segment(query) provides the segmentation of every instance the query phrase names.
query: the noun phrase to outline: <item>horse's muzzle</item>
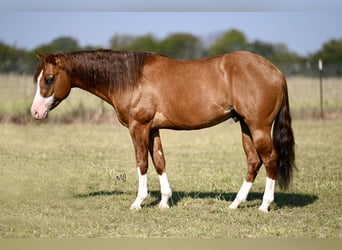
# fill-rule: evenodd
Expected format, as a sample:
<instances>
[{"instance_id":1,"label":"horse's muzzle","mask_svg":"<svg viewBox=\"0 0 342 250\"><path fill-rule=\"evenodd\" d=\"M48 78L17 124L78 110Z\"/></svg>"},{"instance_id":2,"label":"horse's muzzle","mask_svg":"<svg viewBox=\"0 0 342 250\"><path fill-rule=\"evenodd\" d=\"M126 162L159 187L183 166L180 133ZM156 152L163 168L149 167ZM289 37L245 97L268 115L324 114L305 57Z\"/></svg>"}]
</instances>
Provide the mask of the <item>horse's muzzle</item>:
<instances>
[{"instance_id":1,"label":"horse's muzzle","mask_svg":"<svg viewBox=\"0 0 342 250\"><path fill-rule=\"evenodd\" d=\"M43 103L33 103L31 109L31 113L32 117L38 120L45 119L48 117L49 108Z\"/></svg>"}]
</instances>

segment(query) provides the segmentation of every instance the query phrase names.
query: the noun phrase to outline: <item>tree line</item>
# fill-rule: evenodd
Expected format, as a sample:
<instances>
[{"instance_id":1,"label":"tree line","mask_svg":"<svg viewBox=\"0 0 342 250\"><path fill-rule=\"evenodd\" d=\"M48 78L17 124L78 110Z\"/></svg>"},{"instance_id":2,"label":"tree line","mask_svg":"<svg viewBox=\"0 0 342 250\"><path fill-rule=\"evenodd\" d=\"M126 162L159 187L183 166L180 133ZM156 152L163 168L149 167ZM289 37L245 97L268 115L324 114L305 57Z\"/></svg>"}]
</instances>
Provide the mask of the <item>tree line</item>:
<instances>
[{"instance_id":1,"label":"tree line","mask_svg":"<svg viewBox=\"0 0 342 250\"><path fill-rule=\"evenodd\" d=\"M151 51L180 59L193 59L221 54L239 50L246 50L254 52L265 57L278 66L287 75L301 74L304 75L312 75L317 69L317 60L322 59L326 69L326 75L337 76L342 76L342 39L332 39L323 44L320 50L307 56L303 57L292 51L290 51L286 45L281 43L275 44L259 40L252 41L248 41L244 33L236 29L232 29L221 34L209 44L205 45L204 39L189 33L173 33L162 39L158 39L152 34L137 36L121 34L116 34L112 36L109 42L109 48L116 50L139 51ZM93 46L89 46L81 47L75 38L66 36L62 36L55 39L49 43L41 45L31 50L20 49L6 44L0 41L0 73L10 73L10 72L31 74L36 68L38 61L35 54L37 52L44 54L47 53L54 53L59 51L63 51L67 52L85 49L95 49L101 47Z\"/></svg>"}]
</instances>

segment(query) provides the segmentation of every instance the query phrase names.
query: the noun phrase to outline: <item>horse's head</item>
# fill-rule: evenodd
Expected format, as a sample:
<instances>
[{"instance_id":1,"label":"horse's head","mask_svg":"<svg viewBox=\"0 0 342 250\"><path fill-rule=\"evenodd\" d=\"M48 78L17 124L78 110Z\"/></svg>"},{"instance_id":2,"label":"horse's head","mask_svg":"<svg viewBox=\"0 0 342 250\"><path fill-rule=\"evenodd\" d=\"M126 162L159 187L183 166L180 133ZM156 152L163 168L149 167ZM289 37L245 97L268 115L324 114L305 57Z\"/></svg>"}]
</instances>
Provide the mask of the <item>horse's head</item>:
<instances>
[{"instance_id":1,"label":"horse's head","mask_svg":"<svg viewBox=\"0 0 342 250\"><path fill-rule=\"evenodd\" d=\"M62 64L62 62L58 55L43 55L37 54L40 61L40 64L37 69L34 78L35 82L37 82L37 88L35 96L31 108L31 112L32 116L36 119L44 119L48 117L48 112L54 108L63 100L69 95L71 87L70 77L68 76L66 71Z\"/></svg>"}]
</instances>

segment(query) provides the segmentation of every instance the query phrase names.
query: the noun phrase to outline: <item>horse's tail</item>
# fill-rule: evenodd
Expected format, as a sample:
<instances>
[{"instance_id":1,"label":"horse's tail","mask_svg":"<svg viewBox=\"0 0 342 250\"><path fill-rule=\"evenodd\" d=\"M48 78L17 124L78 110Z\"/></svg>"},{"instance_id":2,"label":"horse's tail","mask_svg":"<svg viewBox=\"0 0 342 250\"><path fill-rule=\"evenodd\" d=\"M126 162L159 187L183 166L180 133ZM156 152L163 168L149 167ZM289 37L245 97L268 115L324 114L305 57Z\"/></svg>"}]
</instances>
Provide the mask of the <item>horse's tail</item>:
<instances>
[{"instance_id":1,"label":"horse's tail","mask_svg":"<svg viewBox=\"0 0 342 250\"><path fill-rule=\"evenodd\" d=\"M273 128L273 143L277 152L278 156L277 165L277 181L281 189L287 189L291 182L293 171L296 167L295 166L295 141L291 124L291 119L289 103L287 85L284 77L283 92L283 99L281 107L276 117Z\"/></svg>"}]
</instances>

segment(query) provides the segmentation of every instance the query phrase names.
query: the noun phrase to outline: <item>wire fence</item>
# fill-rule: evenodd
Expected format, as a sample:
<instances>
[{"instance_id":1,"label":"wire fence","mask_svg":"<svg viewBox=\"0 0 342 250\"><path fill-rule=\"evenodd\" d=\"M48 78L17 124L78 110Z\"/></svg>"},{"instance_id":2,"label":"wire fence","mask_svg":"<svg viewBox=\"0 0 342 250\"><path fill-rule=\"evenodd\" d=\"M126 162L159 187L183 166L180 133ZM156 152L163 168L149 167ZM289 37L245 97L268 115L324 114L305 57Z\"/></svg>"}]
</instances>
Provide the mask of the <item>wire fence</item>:
<instances>
[{"instance_id":1,"label":"wire fence","mask_svg":"<svg viewBox=\"0 0 342 250\"><path fill-rule=\"evenodd\" d=\"M292 63L284 62L276 64L282 71L286 76L300 76L315 77L319 77L320 72L319 74L318 62L313 63L309 62L303 63ZM331 63L325 64L323 61L323 72L322 72L324 77L342 77L342 63L334 63L336 64Z\"/></svg>"}]
</instances>

